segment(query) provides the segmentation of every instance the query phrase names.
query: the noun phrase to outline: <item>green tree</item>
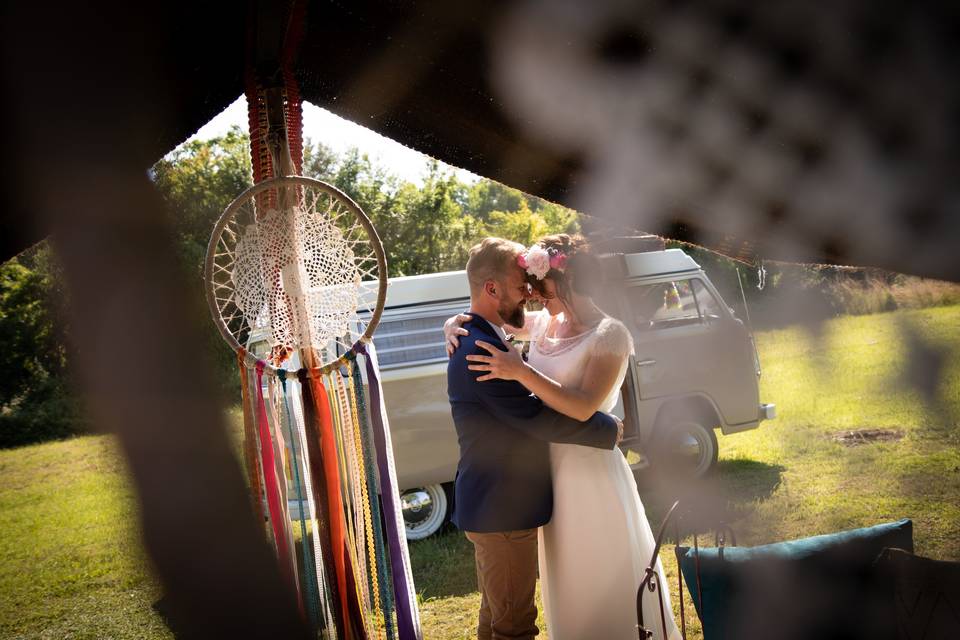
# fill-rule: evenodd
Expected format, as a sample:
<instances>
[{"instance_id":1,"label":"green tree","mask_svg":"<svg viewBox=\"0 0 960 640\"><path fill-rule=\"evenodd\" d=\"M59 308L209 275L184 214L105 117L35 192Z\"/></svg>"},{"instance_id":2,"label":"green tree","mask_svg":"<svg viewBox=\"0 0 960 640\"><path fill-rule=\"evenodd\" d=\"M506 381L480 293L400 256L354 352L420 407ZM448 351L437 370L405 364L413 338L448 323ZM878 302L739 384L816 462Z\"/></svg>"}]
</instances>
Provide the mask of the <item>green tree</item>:
<instances>
[{"instance_id":1,"label":"green tree","mask_svg":"<svg viewBox=\"0 0 960 640\"><path fill-rule=\"evenodd\" d=\"M522 200L518 209L514 211L494 211L490 213L488 227L490 234L519 242L525 246L531 246L536 240L551 232L549 226L544 218L539 214L531 211L526 201Z\"/></svg>"},{"instance_id":2,"label":"green tree","mask_svg":"<svg viewBox=\"0 0 960 640\"><path fill-rule=\"evenodd\" d=\"M534 198L531 199L540 203L539 208L534 210L545 220L548 229L548 233L553 234L560 233L575 234L581 232L581 226L579 220L579 214L574 210L557 204Z\"/></svg>"},{"instance_id":3,"label":"green tree","mask_svg":"<svg viewBox=\"0 0 960 640\"><path fill-rule=\"evenodd\" d=\"M69 384L67 344L67 326L63 320L64 295L59 269L47 242L42 242L20 256L0 265L0 366L7 374L0 378L0 446L9 447L69 435L82 430L84 426L78 406Z\"/></svg>"},{"instance_id":4,"label":"green tree","mask_svg":"<svg viewBox=\"0 0 960 640\"><path fill-rule=\"evenodd\" d=\"M491 180L481 179L465 190L462 203L465 211L482 221L487 222L494 211L508 212L518 210L527 197L520 191Z\"/></svg>"},{"instance_id":5,"label":"green tree","mask_svg":"<svg viewBox=\"0 0 960 640\"><path fill-rule=\"evenodd\" d=\"M432 159L428 164L423 186L419 188L411 183L403 183L398 191L394 205L399 234L391 259L395 262L397 274L411 275L463 268L470 246L484 234L484 226L476 219L464 213L457 196L463 191L463 185L452 172L442 170L438 162Z\"/></svg>"},{"instance_id":6,"label":"green tree","mask_svg":"<svg viewBox=\"0 0 960 640\"><path fill-rule=\"evenodd\" d=\"M336 166L338 162L338 155L329 147L321 143L314 143L308 137L304 144L302 174L305 176L317 178L329 182L334 174Z\"/></svg>"},{"instance_id":7,"label":"green tree","mask_svg":"<svg viewBox=\"0 0 960 640\"><path fill-rule=\"evenodd\" d=\"M543 202L537 211L532 210L525 197L514 211L493 211L489 213L487 228L489 234L513 240L528 246L544 236L559 233L575 234L581 230L576 212L556 204Z\"/></svg>"},{"instance_id":8,"label":"green tree","mask_svg":"<svg viewBox=\"0 0 960 640\"><path fill-rule=\"evenodd\" d=\"M354 200L363 211L368 215L381 238L387 257L389 275L399 275L396 253L400 245L402 221L395 205L396 196L400 185L399 180L381 167L374 164L367 155L362 153L357 148L352 148L330 165L328 175L311 175L330 182Z\"/></svg>"},{"instance_id":9,"label":"green tree","mask_svg":"<svg viewBox=\"0 0 960 640\"><path fill-rule=\"evenodd\" d=\"M154 166L153 173L155 185L165 200L176 234L179 254L185 267L194 282L201 272L210 232L216 220L230 202L252 184L249 137L236 126L224 135L208 140L196 140L182 145Z\"/></svg>"},{"instance_id":10,"label":"green tree","mask_svg":"<svg viewBox=\"0 0 960 640\"><path fill-rule=\"evenodd\" d=\"M186 309L204 329L206 334L207 354L202 354L217 365L222 392L229 397L238 397L235 357L209 319L202 277L204 260L211 231L216 221L230 202L252 184L249 136L235 127L224 135L213 139L192 141L179 147L155 165L152 172L155 185L163 198L175 233L179 261L191 289L192 308Z\"/></svg>"}]
</instances>

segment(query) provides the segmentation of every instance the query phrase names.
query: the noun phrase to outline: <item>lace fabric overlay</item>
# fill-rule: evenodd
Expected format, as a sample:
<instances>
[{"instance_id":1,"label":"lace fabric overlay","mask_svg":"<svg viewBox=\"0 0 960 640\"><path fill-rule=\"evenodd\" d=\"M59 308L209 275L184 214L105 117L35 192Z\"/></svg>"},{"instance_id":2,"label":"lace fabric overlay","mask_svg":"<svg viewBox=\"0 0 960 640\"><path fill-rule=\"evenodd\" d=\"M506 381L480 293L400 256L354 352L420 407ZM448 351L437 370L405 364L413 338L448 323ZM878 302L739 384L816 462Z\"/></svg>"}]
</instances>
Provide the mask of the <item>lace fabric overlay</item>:
<instances>
[{"instance_id":1,"label":"lace fabric overlay","mask_svg":"<svg viewBox=\"0 0 960 640\"><path fill-rule=\"evenodd\" d=\"M628 329L619 321L610 317L605 317L594 327L583 333L574 336L559 338L546 336L550 320L548 316L536 320L531 337L535 348L541 355L549 357L565 353L579 346L587 341L591 341L591 353L624 357L633 352L633 343Z\"/></svg>"},{"instance_id":2,"label":"lace fabric overlay","mask_svg":"<svg viewBox=\"0 0 960 640\"><path fill-rule=\"evenodd\" d=\"M634 349L632 337L626 326L621 321L608 317L600 323L596 332L596 339L592 346L594 353L620 356L625 357L633 353Z\"/></svg>"},{"instance_id":3,"label":"lace fabric overlay","mask_svg":"<svg viewBox=\"0 0 960 640\"><path fill-rule=\"evenodd\" d=\"M327 362L350 350L363 333L377 309L380 286L378 239L370 234L355 205L324 183L287 177L288 185L265 187L262 192L247 193L228 208L214 232L208 252L207 274L209 299L222 332L246 350L255 344L277 364L297 349L313 349L321 362Z\"/></svg>"},{"instance_id":4,"label":"lace fabric overlay","mask_svg":"<svg viewBox=\"0 0 960 640\"><path fill-rule=\"evenodd\" d=\"M287 219L287 214L276 210L268 211L258 224L247 227L237 245L235 269L233 273L237 304L247 317L256 319L253 324L270 329L273 344L291 347L309 346L322 348L332 339L347 332L350 319L354 317L359 303L361 276L352 248L345 240L343 232L325 216L309 215L298 206L293 213L293 226Z\"/></svg>"},{"instance_id":5,"label":"lace fabric overlay","mask_svg":"<svg viewBox=\"0 0 960 640\"><path fill-rule=\"evenodd\" d=\"M578 335L565 338L553 338L542 334L535 342L536 348L539 353L545 356L555 356L567 352L576 347L593 336L597 328L595 328Z\"/></svg>"}]
</instances>

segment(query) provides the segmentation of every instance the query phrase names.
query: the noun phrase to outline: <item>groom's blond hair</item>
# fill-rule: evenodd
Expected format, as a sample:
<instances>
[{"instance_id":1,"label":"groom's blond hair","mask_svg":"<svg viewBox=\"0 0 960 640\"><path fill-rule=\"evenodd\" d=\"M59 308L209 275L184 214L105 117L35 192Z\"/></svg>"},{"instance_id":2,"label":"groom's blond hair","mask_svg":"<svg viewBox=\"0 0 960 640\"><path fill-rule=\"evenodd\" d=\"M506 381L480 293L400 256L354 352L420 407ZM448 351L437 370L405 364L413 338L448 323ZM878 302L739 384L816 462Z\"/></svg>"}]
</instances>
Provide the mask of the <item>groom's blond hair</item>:
<instances>
[{"instance_id":1,"label":"groom's blond hair","mask_svg":"<svg viewBox=\"0 0 960 640\"><path fill-rule=\"evenodd\" d=\"M517 257L526 249L523 245L509 240L493 237L488 237L478 244L471 248L466 267L471 292L479 291L487 281L492 280L503 283L511 270L517 265Z\"/></svg>"}]
</instances>

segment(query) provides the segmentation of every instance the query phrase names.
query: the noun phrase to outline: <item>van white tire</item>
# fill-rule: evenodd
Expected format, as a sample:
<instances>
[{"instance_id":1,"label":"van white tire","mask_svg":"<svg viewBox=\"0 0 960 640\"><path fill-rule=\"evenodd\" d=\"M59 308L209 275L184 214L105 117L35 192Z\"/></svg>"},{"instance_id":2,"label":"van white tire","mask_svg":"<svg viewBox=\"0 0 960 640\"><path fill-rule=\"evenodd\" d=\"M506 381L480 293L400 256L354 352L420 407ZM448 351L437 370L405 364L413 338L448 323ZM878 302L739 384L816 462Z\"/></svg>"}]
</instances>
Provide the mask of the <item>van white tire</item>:
<instances>
[{"instance_id":1,"label":"van white tire","mask_svg":"<svg viewBox=\"0 0 960 640\"><path fill-rule=\"evenodd\" d=\"M681 411L676 413L672 412L658 427L655 441L654 452L651 462L654 469L662 471L659 475L669 475L679 479L695 480L704 477L715 467L718 460L718 442L714 429L704 425L704 421L692 412Z\"/></svg>"},{"instance_id":2,"label":"van white tire","mask_svg":"<svg viewBox=\"0 0 960 640\"><path fill-rule=\"evenodd\" d=\"M439 531L449 517L449 501L444 487L440 483L421 487L406 489L401 492L400 499L407 540L420 540L428 537Z\"/></svg>"}]
</instances>

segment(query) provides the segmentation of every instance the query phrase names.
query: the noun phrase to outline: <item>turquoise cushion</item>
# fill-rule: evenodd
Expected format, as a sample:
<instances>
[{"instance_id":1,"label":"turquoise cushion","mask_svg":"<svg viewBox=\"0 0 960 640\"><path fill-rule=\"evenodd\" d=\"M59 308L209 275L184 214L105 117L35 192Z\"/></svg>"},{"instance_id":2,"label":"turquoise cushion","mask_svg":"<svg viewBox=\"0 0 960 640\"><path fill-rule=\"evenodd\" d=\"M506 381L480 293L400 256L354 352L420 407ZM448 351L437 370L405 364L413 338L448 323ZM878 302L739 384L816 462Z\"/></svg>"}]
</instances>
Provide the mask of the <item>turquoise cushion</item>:
<instances>
[{"instance_id":1,"label":"turquoise cushion","mask_svg":"<svg viewBox=\"0 0 960 640\"><path fill-rule=\"evenodd\" d=\"M695 551L688 547L678 547L681 572L702 621L705 640L759 637L836 638L885 637L887 629L886 588L875 576L872 564L884 548L894 547L913 552L912 521L907 519L871 527L754 547L724 547L722 557L718 548L701 548L699 553L701 601L699 597ZM872 616L869 623L864 622L864 614Z\"/></svg>"}]
</instances>

